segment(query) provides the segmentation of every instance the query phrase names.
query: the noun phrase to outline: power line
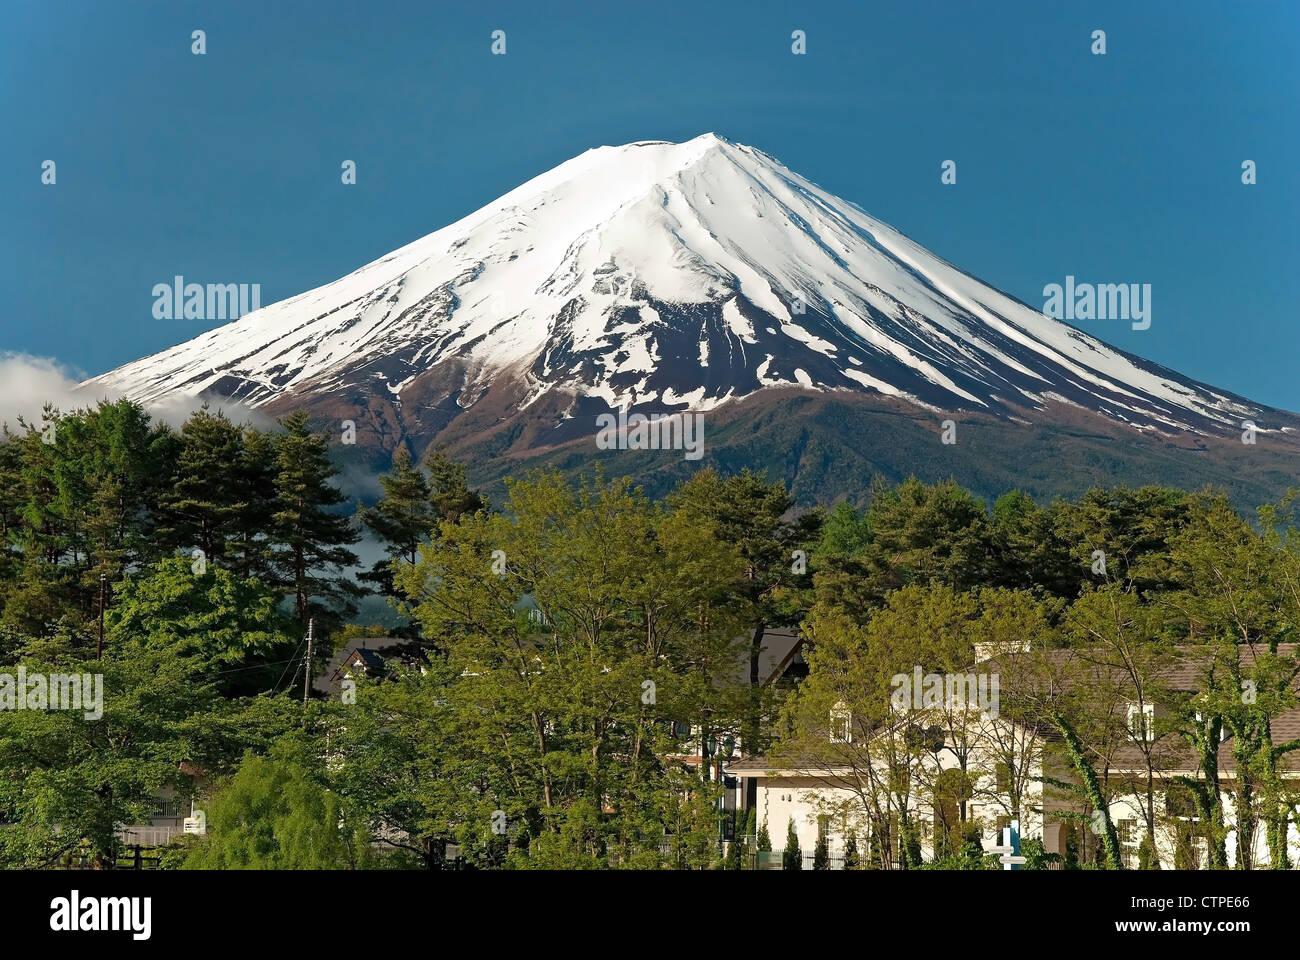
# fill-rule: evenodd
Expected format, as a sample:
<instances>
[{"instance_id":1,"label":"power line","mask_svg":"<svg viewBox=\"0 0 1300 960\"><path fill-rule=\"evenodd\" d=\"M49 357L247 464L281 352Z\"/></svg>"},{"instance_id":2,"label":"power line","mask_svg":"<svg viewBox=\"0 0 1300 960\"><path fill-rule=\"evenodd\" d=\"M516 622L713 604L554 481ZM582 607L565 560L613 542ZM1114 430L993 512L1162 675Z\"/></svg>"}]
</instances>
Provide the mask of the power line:
<instances>
[{"instance_id":1,"label":"power line","mask_svg":"<svg viewBox=\"0 0 1300 960\"><path fill-rule=\"evenodd\" d=\"M293 658L287 662L284 670L271 691L273 695L278 694L280 688L280 684L283 682L285 673L288 671L288 663L296 662L298 659L298 650L301 649L306 638L304 637L295 648L294 654ZM296 668L293 675L296 679Z\"/></svg>"}]
</instances>

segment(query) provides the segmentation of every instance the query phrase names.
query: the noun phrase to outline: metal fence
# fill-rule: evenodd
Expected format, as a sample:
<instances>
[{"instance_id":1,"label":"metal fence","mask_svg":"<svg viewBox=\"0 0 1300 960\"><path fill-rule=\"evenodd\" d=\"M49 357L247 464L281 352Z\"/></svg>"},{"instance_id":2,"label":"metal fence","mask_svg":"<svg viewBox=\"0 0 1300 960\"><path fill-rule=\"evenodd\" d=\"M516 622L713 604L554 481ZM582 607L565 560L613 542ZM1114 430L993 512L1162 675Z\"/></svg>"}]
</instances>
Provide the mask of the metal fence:
<instances>
[{"instance_id":1,"label":"metal fence","mask_svg":"<svg viewBox=\"0 0 1300 960\"><path fill-rule=\"evenodd\" d=\"M183 827L173 826L134 825L120 828L117 833L118 837L126 843L155 847L165 845L178 836L183 835Z\"/></svg>"},{"instance_id":2,"label":"metal fence","mask_svg":"<svg viewBox=\"0 0 1300 960\"><path fill-rule=\"evenodd\" d=\"M158 847L144 844L126 844L119 850L114 860L107 868L122 870L160 870L161 860L161 853ZM66 855L59 867L69 870L94 870L101 869L106 865L97 863L88 845Z\"/></svg>"},{"instance_id":3,"label":"metal fence","mask_svg":"<svg viewBox=\"0 0 1300 960\"><path fill-rule=\"evenodd\" d=\"M784 869L784 855L783 851L752 852L747 855L745 869L774 870ZM840 856L829 856L826 869L833 870L845 870L844 858ZM814 870L815 855L811 852L803 851L802 856L802 870Z\"/></svg>"}]
</instances>

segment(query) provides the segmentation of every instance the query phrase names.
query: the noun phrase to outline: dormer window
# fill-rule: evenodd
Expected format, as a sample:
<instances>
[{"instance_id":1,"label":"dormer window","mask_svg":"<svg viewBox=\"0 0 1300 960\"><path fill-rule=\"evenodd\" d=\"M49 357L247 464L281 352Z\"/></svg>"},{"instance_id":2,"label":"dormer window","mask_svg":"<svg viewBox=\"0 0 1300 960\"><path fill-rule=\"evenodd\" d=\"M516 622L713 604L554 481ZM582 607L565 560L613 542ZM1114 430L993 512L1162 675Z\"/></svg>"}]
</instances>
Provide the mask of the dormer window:
<instances>
[{"instance_id":1,"label":"dormer window","mask_svg":"<svg viewBox=\"0 0 1300 960\"><path fill-rule=\"evenodd\" d=\"M1148 742L1154 739L1154 704L1139 705L1130 703L1128 707L1128 729L1135 740L1142 742Z\"/></svg>"},{"instance_id":2,"label":"dormer window","mask_svg":"<svg viewBox=\"0 0 1300 960\"><path fill-rule=\"evenodd\" d=\"M830 718L830 742L837 744L847 744L852 742L852 715L846 704L842 701L838 701L831 709Z\"/></svg>"}]
</instances>

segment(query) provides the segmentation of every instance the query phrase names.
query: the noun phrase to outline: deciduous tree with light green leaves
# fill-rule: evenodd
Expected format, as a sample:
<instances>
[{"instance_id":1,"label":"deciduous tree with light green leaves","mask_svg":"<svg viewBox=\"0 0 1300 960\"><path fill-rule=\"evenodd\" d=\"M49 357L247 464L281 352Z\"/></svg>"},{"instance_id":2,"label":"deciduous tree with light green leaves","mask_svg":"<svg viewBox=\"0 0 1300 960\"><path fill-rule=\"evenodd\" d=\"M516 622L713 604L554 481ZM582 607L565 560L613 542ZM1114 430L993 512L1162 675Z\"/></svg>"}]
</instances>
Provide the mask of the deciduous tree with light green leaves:
<instances>
[{"instance_id":1,"label":"deciduous tree with light green leaves","mask_svg":"<svg viewBox=\"0 0 1300 960\"><path fill-rule=\"evenodd\" d=\"M371 858L367 834L349 827L340 798L312 776L309 768L296 761L290 752L276 750L269 756L247 755L234 774L217 787L205 810L209 832L190 851L183 864L184 869L242 869L309 870L358 868L366 865Z\"/></svg>"},{"instance_id":2,"label":"deciduous tree with light green leaves","mask_svg":"<svg viewBox=\"0 0 1300 960\"><path fill-rule=\"evenodd\" d=\"M709 519L687 509L655 505L625 480L600 477L574 488L552 473L511 483L503 514L462 516L459 523L445 522L414 565L398 570L397 583L410 600L426 636L436 638L454 678L443 695L466 762L457 783L462 799L453 827L472 849L490 850L494 811L501 810L509 827L509 860L519 866L712 866L721 854L712 765L685 761L735 735L743 706L737 674L739 624L734 612L719 602L723 587L737 576L739 558L720 545Z\"/></svg>"}]
</instances>

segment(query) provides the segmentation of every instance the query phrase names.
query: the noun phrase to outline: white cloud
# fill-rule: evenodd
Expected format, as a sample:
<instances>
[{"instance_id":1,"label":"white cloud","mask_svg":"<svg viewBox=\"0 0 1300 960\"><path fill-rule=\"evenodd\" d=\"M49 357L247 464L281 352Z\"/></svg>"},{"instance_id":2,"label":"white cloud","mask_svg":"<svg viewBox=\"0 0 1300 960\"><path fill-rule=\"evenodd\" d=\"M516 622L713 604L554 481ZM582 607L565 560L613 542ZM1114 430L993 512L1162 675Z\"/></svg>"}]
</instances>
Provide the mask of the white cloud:
<instances>
[{"instance_id":1,"label":"white cloud","mask_svg":"<svg viewBox=\"0 0 1300 960\"><path fill-rule=\"evenodd\" d=\"M93 391L80 389L86 374L54 359L0 350L0 424L8 424L15 430L19 415L33 423L38 422L44 405L48 403L63 412L92 407L102 400L117 400L123 395L119 392L109 391L101 387ZM148 407L150 415L177 428L204 402L195 397L172 397L162 403ZM210 409L222 409L230 419L236 422L249 422L262 427L268 427L272 421L244 406L228 401L210 403Z\"/></svg>"},{"instance_id":2,"label":"white cloud","mask_svg":"<svg viewBox=\"0 0 1300 960\"><path fill-rule=\"evenodd\" d=\"M22 416L30 422L38 422L43 406L48 402L63 411L86 405L86 399L75 392L82 377L79 372L51 358L43 358L15 352L0 351L0 423L6 423L15 429L18 416Z\"/></svg>"}]
</instances>

